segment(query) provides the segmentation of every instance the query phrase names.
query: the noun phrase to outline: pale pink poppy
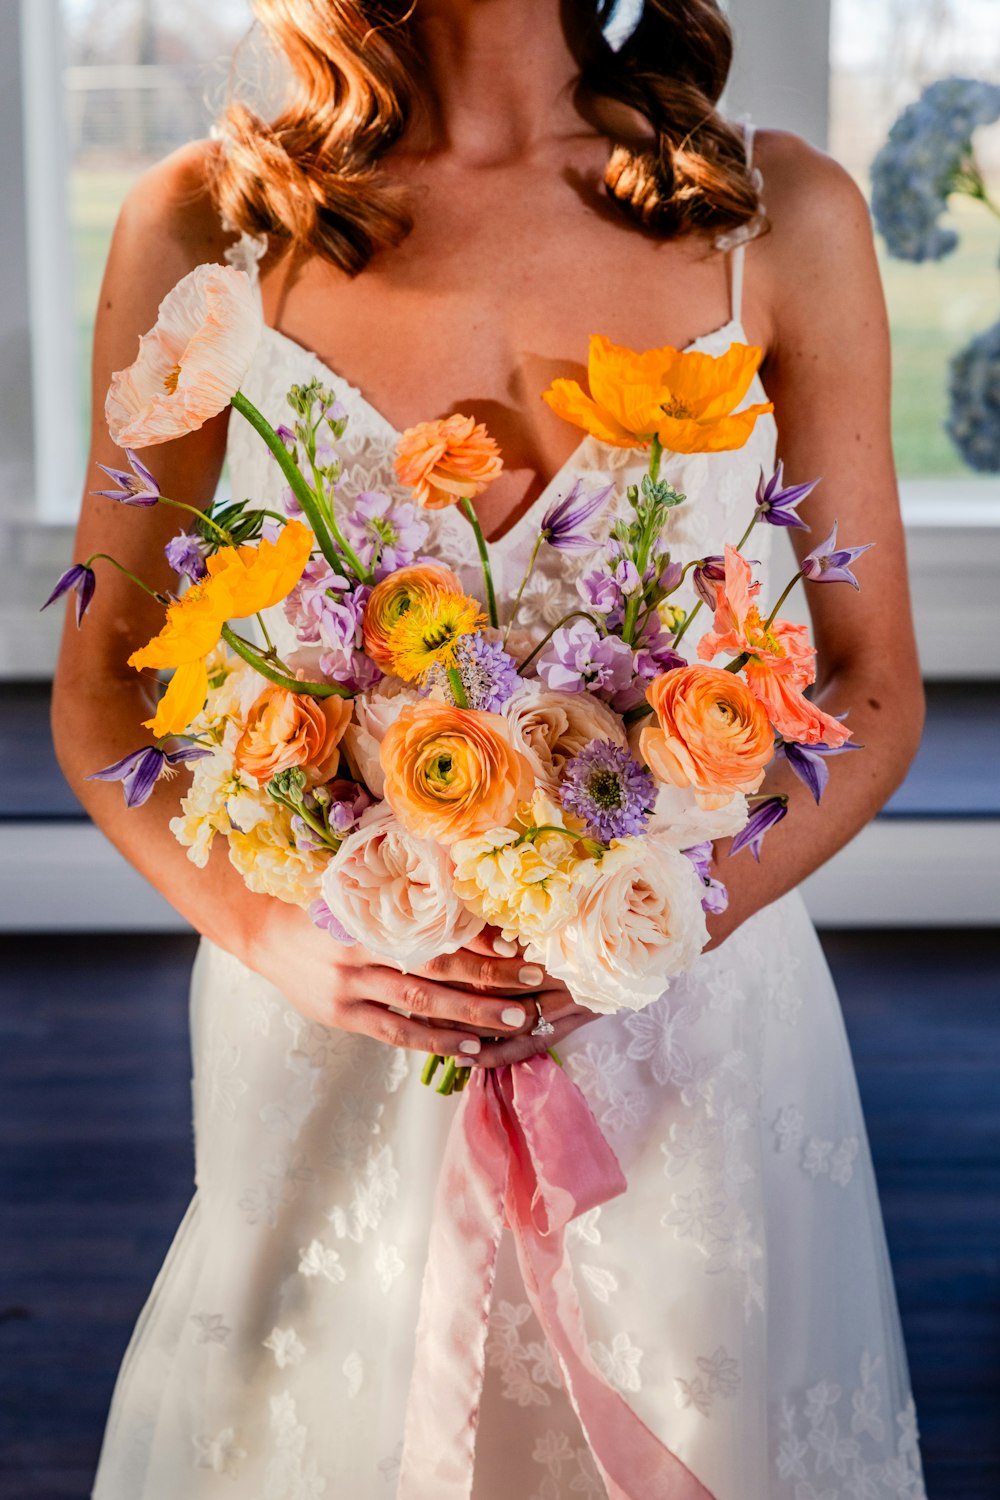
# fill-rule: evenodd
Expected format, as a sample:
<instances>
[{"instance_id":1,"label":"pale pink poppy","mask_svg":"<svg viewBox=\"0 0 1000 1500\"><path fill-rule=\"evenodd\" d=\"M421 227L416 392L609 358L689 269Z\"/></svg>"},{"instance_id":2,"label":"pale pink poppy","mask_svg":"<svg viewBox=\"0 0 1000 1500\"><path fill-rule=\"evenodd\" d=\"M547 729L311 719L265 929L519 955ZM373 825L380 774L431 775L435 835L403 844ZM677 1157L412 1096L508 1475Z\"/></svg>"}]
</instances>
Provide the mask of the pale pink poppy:
<instances>
[{"instance_id":1,"label":"pale pink poppy","mask_svg":"<svg viewBox=\"0 0 1000 1500\"><path fill-rule=\"evenodd\" d=\"M140 338L139 355L130 367L113 375L105 403L105 413L111 437L120 447L143 448L174 439L196 430L227 407L251 365L262 331L262 315L247 274L227 266L203 264L184 277L162 300L154 328Z\"/></svg>"}]
</instances>

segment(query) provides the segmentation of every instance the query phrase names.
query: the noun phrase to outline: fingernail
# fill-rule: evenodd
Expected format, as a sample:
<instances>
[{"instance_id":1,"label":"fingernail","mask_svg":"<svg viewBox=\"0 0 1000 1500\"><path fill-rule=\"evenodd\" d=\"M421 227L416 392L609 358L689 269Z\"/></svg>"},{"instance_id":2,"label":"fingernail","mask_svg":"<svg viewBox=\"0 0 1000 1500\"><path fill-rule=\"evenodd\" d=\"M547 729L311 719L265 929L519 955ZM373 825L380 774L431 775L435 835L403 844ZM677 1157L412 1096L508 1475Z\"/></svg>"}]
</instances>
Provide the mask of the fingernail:
<instances>
[{"instance_id":1,"label":"fingernail","mask_svg":"<svg viewBox=\"0 0 1000 1500\"><path fill-rule=\"evenodd\" d=\"M525 1017L525 1011L523 1007L515 1006L508 1006L501 1012L501 1019L504 1024L510 1026L518 1026L524 1023Z\"/></svg>"},{"instance_id":2,"label":"fingernail","mask_svg":"<svg viewBox=\"0 0 1000 1500\"><path fill-rule=\"evenodd\" d=\"M519 970L519 982L528 986L538 986L544 981L544 971L539 967L531 965L526 965Z\"/></svg>"},{"instance_id":3,"label":"fingernail","mask_svg":"<svg viewBox=\"0 0 1000 1500\"><path fill-rule=\"evenodd\" d=\"M481 1042L477 1039L472 1038L462 1041L459 1045L459 1052L468 1055L473 1055L479 1053L481 1049Z\"/></svg>"},{"instance_id":4,"label":"fingernail","mask_svg":"<svg viewBox=\"0 0 1000 1500\"><path fill-rule=\"evenodd\" d=\"M493 944L495 953L504 957L513 957L517 952L517 944L513 941L505 939L501 937L496 937Z\"/></svg>"}]
</instances>

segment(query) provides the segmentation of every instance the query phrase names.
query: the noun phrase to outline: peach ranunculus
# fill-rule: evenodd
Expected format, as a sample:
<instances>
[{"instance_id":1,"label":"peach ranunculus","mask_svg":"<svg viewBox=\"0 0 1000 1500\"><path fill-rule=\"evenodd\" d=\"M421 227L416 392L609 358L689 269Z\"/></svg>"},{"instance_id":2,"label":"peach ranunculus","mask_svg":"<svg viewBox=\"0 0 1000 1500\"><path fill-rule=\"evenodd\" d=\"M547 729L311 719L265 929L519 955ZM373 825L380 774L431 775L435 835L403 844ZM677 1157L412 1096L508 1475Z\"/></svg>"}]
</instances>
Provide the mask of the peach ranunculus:
<instances>
[{"instance_id":1,"label":"peach ranunculus","mask_svg":"<svg viewBox=\"0 0 1000 1500\"><path fill-rule=\"evenodd\" d=\"M374 587L366 605L362 625L365 651L381 669L388 671L392 668L393 654L389 647L390 638L401 617L413 606L428 602L441 591L463 594L461 582L451 570L439 564L417 564L394 571Z\"/></svg>"},{"instance_id":2,"label":"peach ranunculus","mask_svg":"<svg viewBox=\"0 0 1000 1500\"><path fill-rule=\"evenodd\" d=\"M528 760L538 785L553 794L558 789L566 762L595 740L605 740L623 747L626 741L621 719L591 693L572 693L546 689L539 683L527 680L504 705L502 712L510 726L514 745Z\"/></svg>"},{"instance_id":3,"label":"peach ranunculus","mask_svg":"<svg viewBox=\"0 0 1000 1500\"><path fill-rule=\"evenodd\" d=\"M758 417L773 410L770 401L738 409L758 369L763 352L757 347L735 342L720 356L668 346L640 353L612 344L605 336L590 336L588 369L589 395L572 379L556 379L543 398L557 414L608 445L646 449L655 435L665 451L677 453L717 452L741 448L747 441Z\"/></svg>"},{"instance_id":4,"label":"peach ranunculus","mask_svg":"<svg viewBox=\"0 0 1000 1500\"><path fill-rule=\"evenodd\" d=\"M657 727L645 727L640 736L641 753L658 779L673 786L691 787L700 806L720 808L738 794L755 792L763 779L764 769L773 756L773 733L767 716L746 684L732 672L697 664L672 669L657 676L647 688L647 698L656 713Z\"/></svg>"},{"instance_id":5,"label":"peach ranunculus","mask_svg":"<svg viewBox=\"0 0 1000 1500\"><path fill-rule=\"evenodd\" d=\"M379 958L407 972L421 967L440 954L451 953L467 945L483 928L484 920L467 908L454 889L452 862L447 850L436 843L412 836L383 802L364 813L358 830L348 836L326 867L322 883L323 900L348 933Z\"/></svg>"},{"instance_id":6,"label":"peach ranunculus","mask_svg":"<svg viewBox=\"0 0 1000 1500\"><path fill-rule=\"evenodd\" d=\"M652 834L613 842L600 859L582 861L573 872L578 901L576 916L541 943L529 945L526 956L542 963L547 971L566 983L576 1003L602 1014L624 1009L639 1010L662 995L672 977L688 971L707 941L708 933L701 904L702 886L690 860L675 848L671 839Z\"/></svg>"},{"instance_id":7,"label":"peach ranunculus","mask_svg":"<svg viewBox=\"0 0 1000 1500\"><path fill-rule=\"evenodd\" d=\"M735 548L726 545L724 581L716 585L715 629L703 635L698 646L698 657L707 662L721 652L749 656L743 670L749 688L763 706L775 728L785 739L806 744L824 743L837 748L850 738L851 730L804 698L803 690L815 681L815 648L809 643L807 627L778 619L766 626L756 601L761 585L753 581L750 565Z\"/></svg>"},{"instance_id":8,"label":"peach ranunculus","mask_svg":"<svg viewBox=\"0 0 1000 1500\"><path fill-rule=\"evenodd\" d=\"M483 424L470 417L456 414L443 419L419 424L406 430L398 440L395 471L401 483L412 488L417 502L426 509L440 509L478 494L500 475L503 465L498 446Z\"/></svg>"},{"instance_id":9,"label":"peach ranunculus","mask_svg":"<svg viewBox=\"0 0 1000 1500\"><path fill-rule=\"evenodd\" d=\"M131 367L113 374L104 407L111 438L121 447L143 448L177 438L197 429L228 406L250 367L263 329L262 314L246 273L227 266L204 263L182 278L161 302L154 328L140 339L139 354Z\"/></svg>"},{"instance_id":10,"label":"peach ranunculus","mask_svg":"<svg viewBox=\"0 0 1000 1500\"><path fill-rule=\"evenodd\" d=\"M385 796L400 822L415 836L449 844L509 823L519 803L529 800L534 784L529 763L512 745L508 723L497 714L460 709L431 699L404 707L382 741L380 759L385 781Z\"/></svg>"},{"instance_id":11,"label":"peach ranunculus","mask_svg":"<svg viewBox=\"0 0 1000 1500\"><path fill-rule=\"evenodd\" d=\"M318 784L331 778L339 765L339 744L353 712L352 700L336 696L320 700L270 684L251 707L234 753L236 766L261 784L290 767L301 767L309 783Z\"/></svg>"}]
</instances>

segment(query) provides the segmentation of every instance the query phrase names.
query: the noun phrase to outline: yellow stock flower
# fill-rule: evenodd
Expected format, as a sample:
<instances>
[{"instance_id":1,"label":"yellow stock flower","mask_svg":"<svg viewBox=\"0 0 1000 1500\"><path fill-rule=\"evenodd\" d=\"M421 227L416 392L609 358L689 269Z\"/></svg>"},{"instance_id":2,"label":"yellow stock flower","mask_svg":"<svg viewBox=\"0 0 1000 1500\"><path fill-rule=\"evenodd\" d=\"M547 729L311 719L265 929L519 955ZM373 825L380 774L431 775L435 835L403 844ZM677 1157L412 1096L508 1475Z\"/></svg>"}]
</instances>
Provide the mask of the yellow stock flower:
<instances>
[{"instance_id":1,"label":"yellow stock flower","mask_svg":"<svg viewBox=\"0 0 1000 1500\"><path fill-rule=\"evenodd\" d=\"M670 346L639 353L615 345L600 334L590 338L588 365L589 396L574 380L557 379L543 396L555 413L611 446L647 448L655 435L665 450L677 453L715 452L740 448L746 443L758 416L774 409L770 401L735 411L745 396L761 362L761 349L736 342L720 357L693 350L680 351Z\"/></svg>"},{"instance_id":2,"label":"yellow stock flower","mask_svg":"<svg viewBox=\"0 0 1000 1500\"><path fill-rule=\"evenodd\" d=\"M314 540L311 530L296 520L283 527L276 541L262 540L258 546L224 547L207 559L208 576L169 606L162 631L127 659L135 669L173 669L174 673L152 719L143 722L158 738L183 731L202 707L207 693L208 675L205 659L219 643L223 625L230 619L247 617L278 603L291 591L306 566Z\"/></svg>"}]
</instances>

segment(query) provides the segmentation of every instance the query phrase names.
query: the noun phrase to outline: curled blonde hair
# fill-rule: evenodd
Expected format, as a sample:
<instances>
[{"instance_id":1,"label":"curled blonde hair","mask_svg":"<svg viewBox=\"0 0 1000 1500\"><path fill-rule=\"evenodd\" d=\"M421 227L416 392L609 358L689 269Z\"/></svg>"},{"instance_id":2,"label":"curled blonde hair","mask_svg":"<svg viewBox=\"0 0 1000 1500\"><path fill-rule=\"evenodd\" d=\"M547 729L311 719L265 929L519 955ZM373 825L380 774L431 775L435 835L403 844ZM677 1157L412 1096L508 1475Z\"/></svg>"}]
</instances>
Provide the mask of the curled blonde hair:
<instances>
[{"instance_id":1,"label":"curled blonde hair","mask_svg":"<svg viewBox=\"0 0 1000 1500\"><path fill-rule=\"evenodd\" d=\"M412 17L420 0L252 0L253 13L275 52L288 63L292 87L280 112L269 121L246 104L233 99L222 116L214 192L222 216L238 230L275 237L356 275L378 250L399 244L412 226L403 192L380 171L380 161L405 132L419 105L422 65ZM605 175L606 190L625 214L660 235L752 233L762 223L758 189L746 162L742 135L716 110L731 64L733 38L716 0L647 0L634 32L616 53L603 36L615 0L559 0L564 30L580 69L574 97L581 114L597 123L608 100L629 106L648 122L656 142L653 150L623 141L613 149Z\"/></svg>"}]
</instances>

